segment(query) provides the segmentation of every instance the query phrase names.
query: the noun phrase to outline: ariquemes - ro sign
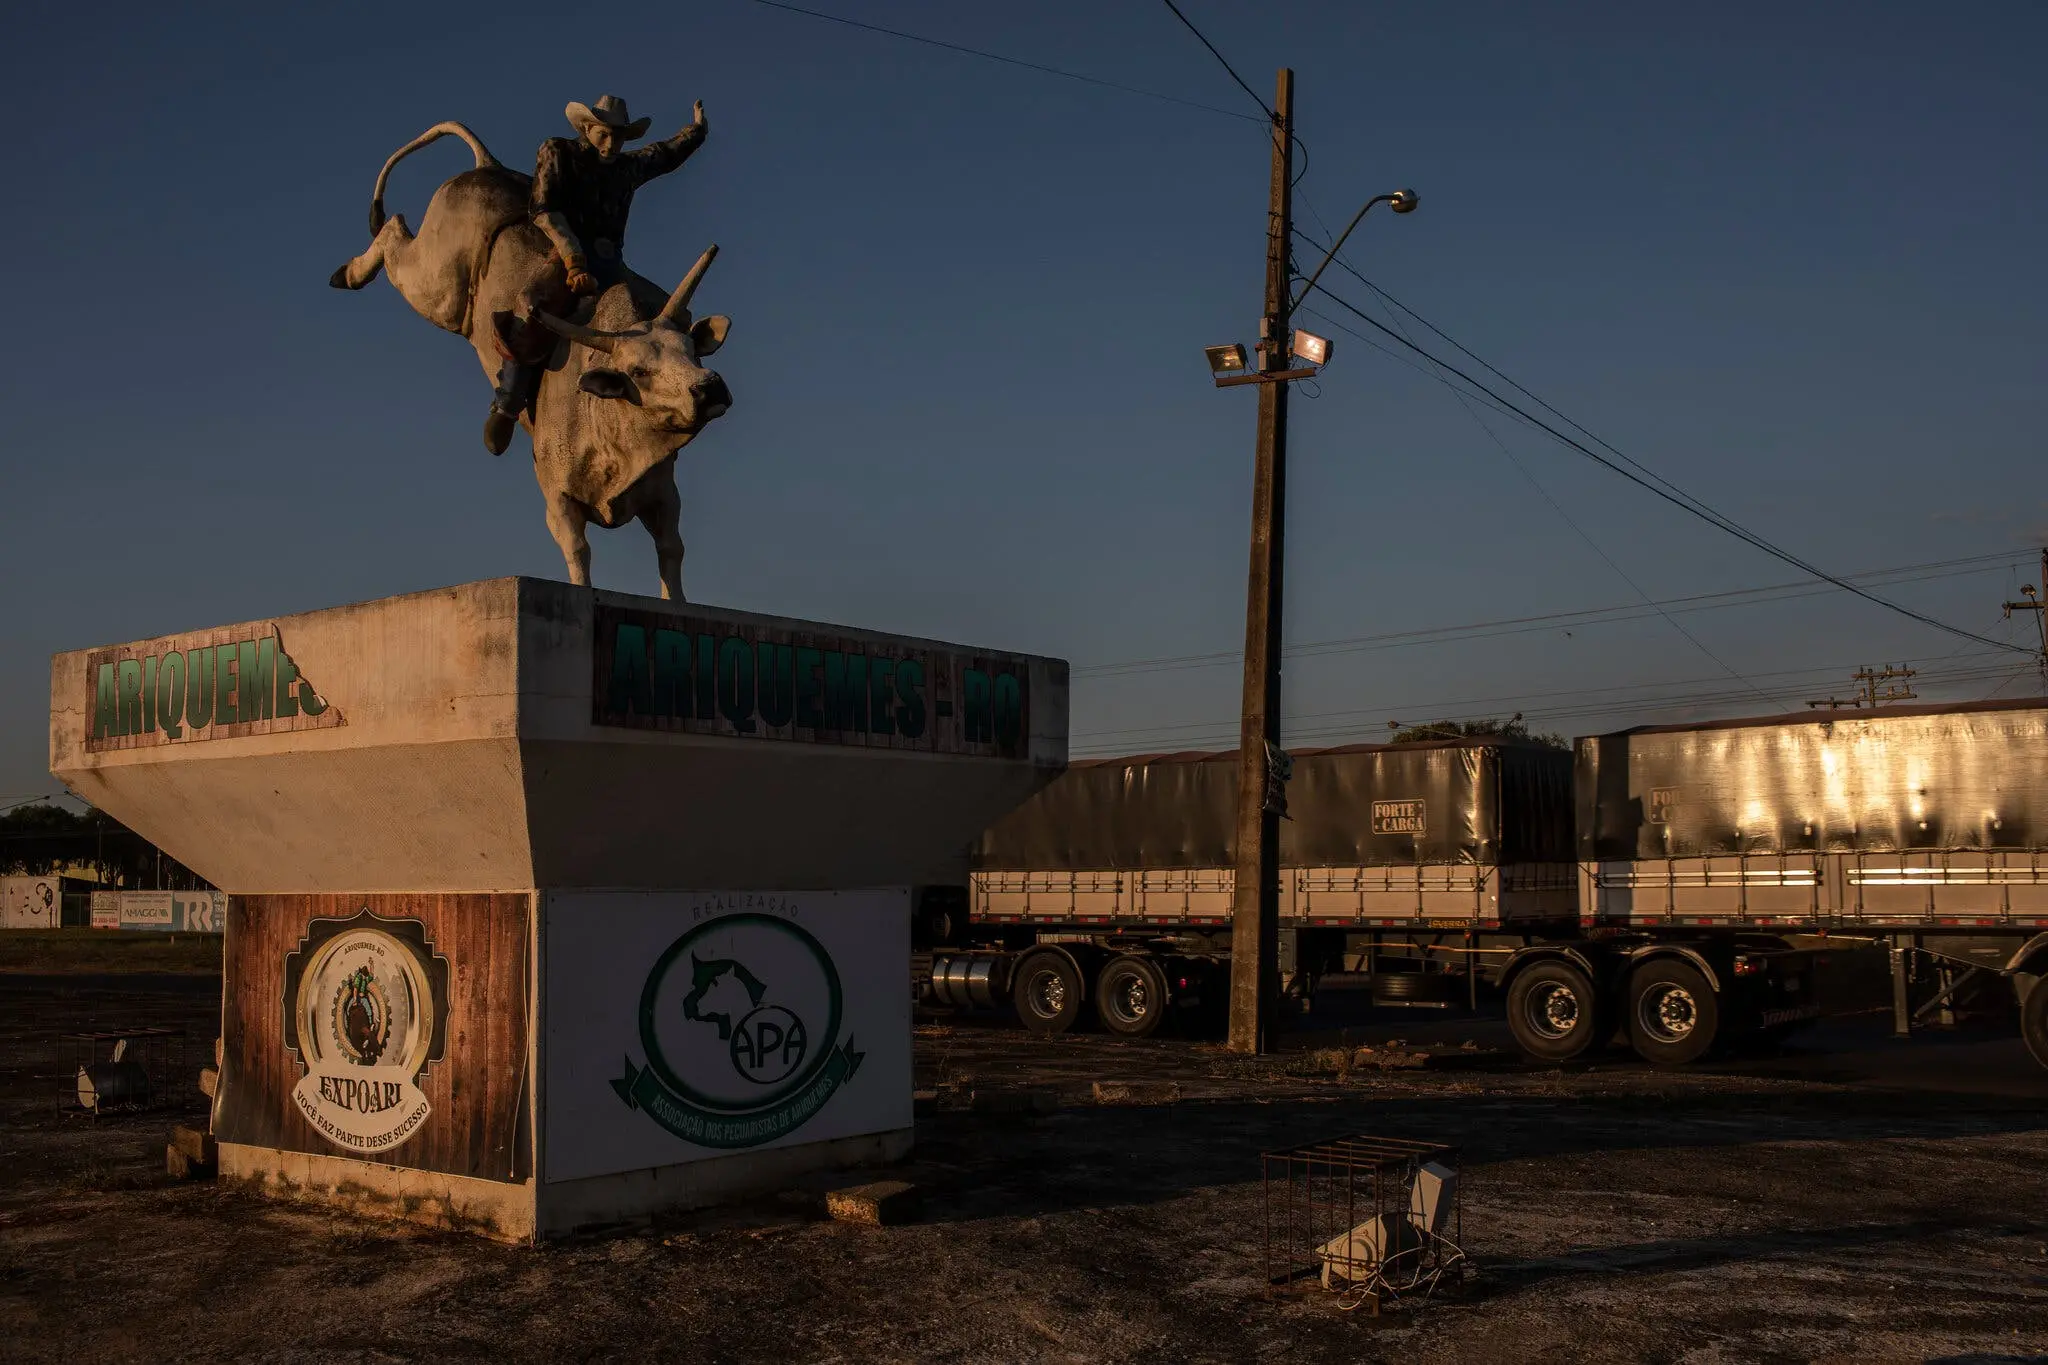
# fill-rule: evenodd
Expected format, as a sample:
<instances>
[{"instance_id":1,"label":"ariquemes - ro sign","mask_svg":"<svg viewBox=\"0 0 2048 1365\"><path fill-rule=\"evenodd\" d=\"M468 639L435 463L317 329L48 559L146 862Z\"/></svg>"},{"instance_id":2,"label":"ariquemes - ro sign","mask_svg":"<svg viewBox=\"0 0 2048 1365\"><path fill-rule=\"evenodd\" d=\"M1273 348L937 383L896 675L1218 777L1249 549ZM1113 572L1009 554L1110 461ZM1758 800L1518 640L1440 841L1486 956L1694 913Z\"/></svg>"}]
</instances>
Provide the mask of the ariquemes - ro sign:
<instances>
[{"instance_id":1,"label":"ariquemes - ro sign","mask_svg":"<svg viewBox=\"0 0 2048 1365\"><path fill-rule=\"evenodd\" d=\"M597 724L765 739L1019 758L1029 755L1029 662L1017 657L958 652L904 642L860 641L763 623L601 606L597 608L593 719Z\"/></svg>"}]
</instances>

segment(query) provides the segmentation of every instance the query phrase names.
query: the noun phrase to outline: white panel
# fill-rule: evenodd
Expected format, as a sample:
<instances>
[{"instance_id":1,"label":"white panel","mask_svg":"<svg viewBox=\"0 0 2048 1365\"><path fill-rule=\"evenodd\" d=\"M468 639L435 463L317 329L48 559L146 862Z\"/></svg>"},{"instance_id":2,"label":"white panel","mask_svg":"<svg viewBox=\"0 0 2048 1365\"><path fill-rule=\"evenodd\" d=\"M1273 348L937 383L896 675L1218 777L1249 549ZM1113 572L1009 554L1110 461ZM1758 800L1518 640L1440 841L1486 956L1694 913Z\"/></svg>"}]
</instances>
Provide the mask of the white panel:
<instances>
[{"instance_id":1,"label":"white panel","mask_svg":"<svg viewBox=\"0 0 2048 1365\"><path fill-rule=\"evenodd\" d=\"M61 885L58 878L46 876L19 876L0 879L0 926L11 928L57 928L61 922Z\"/></svg>"},{"instance_id":2,"label":"white panel","mask_svg":"<svg viewBox=\"0 0 2048 1365\"><path fill-rule=\"evenodd\" d=\"M891 889L837 892L547 892L543 898L544 1061L542 1179L554 1182L907 1128L912 1125L910 891Z\"/></svg>"}]
</instances>

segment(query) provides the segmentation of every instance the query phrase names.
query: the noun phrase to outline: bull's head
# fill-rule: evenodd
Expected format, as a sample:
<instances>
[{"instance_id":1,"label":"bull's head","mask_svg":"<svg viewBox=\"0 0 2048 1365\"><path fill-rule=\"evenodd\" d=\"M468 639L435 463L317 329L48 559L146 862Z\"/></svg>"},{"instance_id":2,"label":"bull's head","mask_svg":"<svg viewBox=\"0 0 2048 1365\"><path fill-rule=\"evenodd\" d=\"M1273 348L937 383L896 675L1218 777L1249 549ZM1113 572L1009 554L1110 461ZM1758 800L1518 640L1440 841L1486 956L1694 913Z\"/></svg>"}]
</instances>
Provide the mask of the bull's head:
<instances>
[{"instance_id":1,"label":"bull's head","mask_svg":"<svg viewBox=\"0 0 2048 1365\"><path fill-rule=\"evenodd\" d=\"M715 244L703 253L654 318L620 331L600 331L537 311L534 316L555 333L604 354L606 361L583 372L578 385L585 393L638 406L662 433L678 437L678 446L730 408L732 398L721 376L700 363L722 345L730 326L730 318L718 314L693 321L688 302L718 251Z\"/></svg>"}]
</instances>

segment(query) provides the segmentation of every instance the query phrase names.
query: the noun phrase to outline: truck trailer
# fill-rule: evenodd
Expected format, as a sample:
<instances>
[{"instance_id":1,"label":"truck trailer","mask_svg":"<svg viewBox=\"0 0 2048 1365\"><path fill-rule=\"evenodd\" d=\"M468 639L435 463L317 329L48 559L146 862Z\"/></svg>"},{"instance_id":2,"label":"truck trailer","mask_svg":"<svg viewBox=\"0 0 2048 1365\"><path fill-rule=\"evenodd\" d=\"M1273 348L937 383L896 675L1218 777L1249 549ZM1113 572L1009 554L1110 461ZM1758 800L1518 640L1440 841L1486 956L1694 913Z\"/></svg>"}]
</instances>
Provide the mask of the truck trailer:
<instances>
[{"instance_id":1,"label":"truck trailer","mask_svg":"<svg viewBox=\"0 0 2048 1365\"><path fill-rule=\"evenodd\" d=\"M1573 751L1496 737L1298 751L1282 824L1280 970L1290 998L1306 1002L1329 973L1366 972L1383 1003L1477 1006L1481 994L1502 997L1518 1047L1536 1059L1566 1062L1621 1037L1648 1061L1683 1065L1726 1043L1781 1035L1816 1017L1831 954L1880 944L1889 951L1895 1029L2009 990L2030 1050L2048 1066L2048 993L2032 990L2048 966L2048 704L2027 702L1816 713L1634 729L1577 740ZM916 973L926 1003L956 1009L1013 1007L1026 1028L1059 1033L1091 1017L1112 1033L1142 1037L1176 1014L1220 1003L1229 971L1237 755L1227 750L1083 761L980 836L966 887L926 889Z\"/></svg>"}]
</instances>

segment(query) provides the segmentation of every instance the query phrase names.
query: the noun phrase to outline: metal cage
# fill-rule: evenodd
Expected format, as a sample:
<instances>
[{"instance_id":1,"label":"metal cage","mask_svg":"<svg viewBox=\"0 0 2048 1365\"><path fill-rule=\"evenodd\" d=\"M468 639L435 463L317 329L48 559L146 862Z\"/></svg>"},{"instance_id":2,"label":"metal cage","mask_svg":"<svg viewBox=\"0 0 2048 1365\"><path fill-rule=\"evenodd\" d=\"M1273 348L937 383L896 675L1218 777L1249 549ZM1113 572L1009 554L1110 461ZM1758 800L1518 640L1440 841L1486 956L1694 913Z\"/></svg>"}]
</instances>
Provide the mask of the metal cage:
<instances>
[{"instance_id":1,"label":"metal cage","mask_svg":"<svg viewBox=\"0 0 2048 1365\"><path fill-rule=\"evenodd\" d=\"M1262 1154L1263 1265L1267 1297L1277 1297L1310 1280L1346 1296L1348 1308L1367 1304L1375 1314L1381 1305L1408 1297L1426 1298L1444 1284L1462 1281L1467 1267L1462 1244L1462 1180L1459 1149L1446 1144L1352 1134Z\"/></svg>"}]
</instances>

